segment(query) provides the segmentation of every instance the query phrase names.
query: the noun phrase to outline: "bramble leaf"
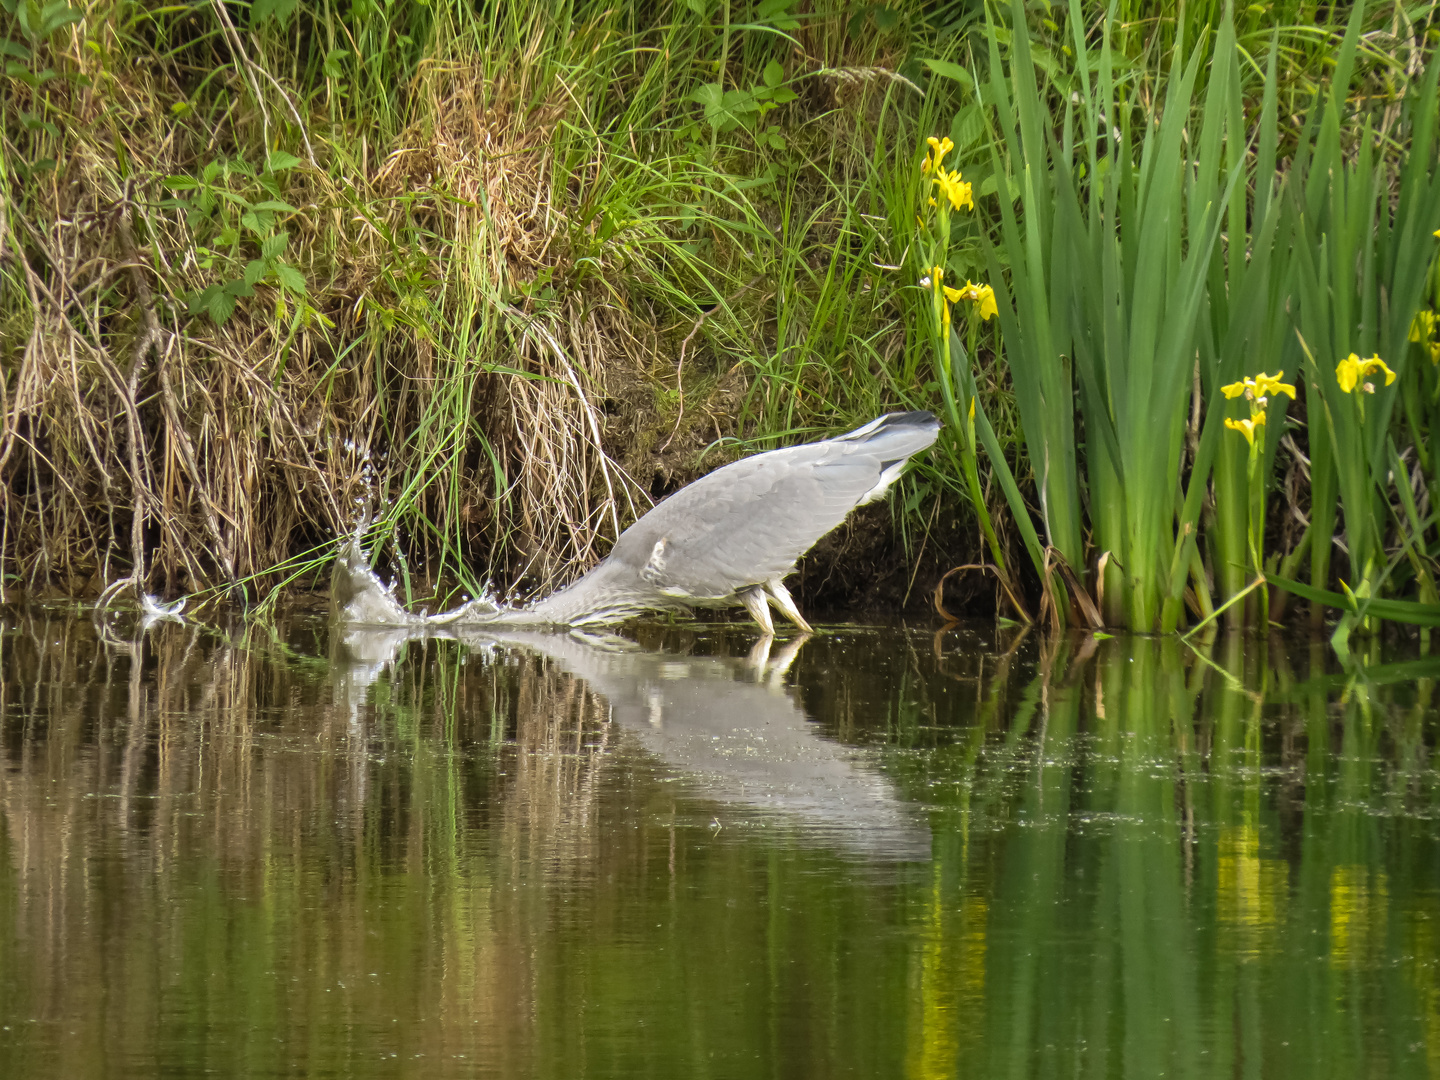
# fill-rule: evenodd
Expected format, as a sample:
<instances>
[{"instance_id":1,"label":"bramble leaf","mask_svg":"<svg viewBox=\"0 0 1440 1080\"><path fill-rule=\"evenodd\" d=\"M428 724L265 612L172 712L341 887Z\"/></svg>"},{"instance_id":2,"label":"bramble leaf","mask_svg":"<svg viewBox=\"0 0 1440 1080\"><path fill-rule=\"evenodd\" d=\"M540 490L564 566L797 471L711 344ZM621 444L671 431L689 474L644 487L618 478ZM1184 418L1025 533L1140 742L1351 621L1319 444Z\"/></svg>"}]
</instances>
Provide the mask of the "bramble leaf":
<instances>
[{"instance_id":1,"label":"bramble leaf","mask_svg":"<svg viewBox=\"0 0 1440 1080\"><path fill-rule=\"evenodd\" d=\"M274 271L282 286L290 292L301 295L306 294L306 284L304 276L294 267L282 262L276 262L274 266Z\"/></svg>"}]
</instances>

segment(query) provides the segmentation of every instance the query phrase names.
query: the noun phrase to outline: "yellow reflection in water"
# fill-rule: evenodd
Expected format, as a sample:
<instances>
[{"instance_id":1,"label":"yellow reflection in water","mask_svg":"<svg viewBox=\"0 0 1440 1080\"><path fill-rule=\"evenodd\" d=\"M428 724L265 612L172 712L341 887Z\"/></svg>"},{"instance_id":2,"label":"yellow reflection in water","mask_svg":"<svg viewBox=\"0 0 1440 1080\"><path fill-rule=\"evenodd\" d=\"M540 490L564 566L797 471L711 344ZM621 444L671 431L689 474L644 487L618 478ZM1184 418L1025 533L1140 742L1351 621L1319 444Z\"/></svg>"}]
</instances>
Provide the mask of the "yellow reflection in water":
<instances>
[{"instance_id":1,"label":"yellow reflection in water","mask_svg":"<svg viewBox=\"0 0 1440 1080\"><path fill-rule=\"evenodd\" d=\"M1330 964L1333 969L1350 968L1364 963L1367 958L1380 955L1385 928L1388 894L1386 875L1379 871L1372 876L1369 866L1360 864L1347 864L1333 867L1330 880Z\"/></svg>"},{"instance_id":2,"label":"yellow reflection in water","mask_svg":"<svg viewBox=\"0 0 1440 1080\"><path fill-rule=\"evenodd\" d=\"M1233 952L1242 960L1252 960L1273 949L1276 936L1273 932L1282 919L1288 880L1288 865L1282 860L1259 858L1259 830L1252 822L1222 827L1218 845L1217 902L1220 925L1230 931Z\"/></svg>"},{"instance_id":3,"label":"yellow reflection in water","mask_svg":"<svg viewBox=\"0 0 1440 1080\"><path fill-rule=\"evenodd\" d=\"M948 919L941 893L940 867L937 863L931 897L927 909L924 952L920 969L919 1005L912 1026L906 1074L914 1080L947 1080L956 1076L961 1049L976 1046L981 1040L984 1016L988 905L981 895L969 895Z\"/></svg>"}]
</instances>

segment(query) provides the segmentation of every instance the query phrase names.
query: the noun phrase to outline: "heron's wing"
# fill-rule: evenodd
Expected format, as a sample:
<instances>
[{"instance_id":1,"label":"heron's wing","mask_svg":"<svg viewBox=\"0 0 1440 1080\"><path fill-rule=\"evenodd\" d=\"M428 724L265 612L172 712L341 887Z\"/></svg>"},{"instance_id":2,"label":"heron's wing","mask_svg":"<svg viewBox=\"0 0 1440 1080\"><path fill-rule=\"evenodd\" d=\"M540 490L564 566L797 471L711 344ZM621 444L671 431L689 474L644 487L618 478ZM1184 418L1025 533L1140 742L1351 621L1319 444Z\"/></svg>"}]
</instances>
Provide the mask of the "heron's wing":
<instances>
[{"instance_id":1,"label":"heron's wing","mask_svg":"<svg viewBox=\"0 0 1440 1080\"><path fill-rule=\"evenodd\" d=\"M740 460L698 480L665 500L624 533L609 558L627 565L658 587L694 598L721 598L747 586L789 574L796 562L819 538L842 522L855 506L880 494L898 474L908 457L933 443L939 426L929 414L902 414L881 419L836 439L778 450Z\"/></svg>"}]
</instances>

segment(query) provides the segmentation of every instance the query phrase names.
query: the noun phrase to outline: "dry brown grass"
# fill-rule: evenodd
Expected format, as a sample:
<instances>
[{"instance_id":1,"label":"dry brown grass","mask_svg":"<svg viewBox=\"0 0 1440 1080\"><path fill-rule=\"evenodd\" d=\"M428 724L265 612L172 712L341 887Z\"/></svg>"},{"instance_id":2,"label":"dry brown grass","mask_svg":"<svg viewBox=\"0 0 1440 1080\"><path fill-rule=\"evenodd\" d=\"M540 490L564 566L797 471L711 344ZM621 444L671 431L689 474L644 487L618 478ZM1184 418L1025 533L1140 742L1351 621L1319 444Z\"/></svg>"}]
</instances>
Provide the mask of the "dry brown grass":
<instances>
[{"instance_id":1,"label":"dry brown grass","mask_svg":"<svg viewBox=\"0 0 1440 1080\"><path fill-rule=\"evenodd\" d=\"M461 509L467 544L503 553L499 565L546 585L594 562L597 542L646 505L604 448L604 419L597 406L609 370L632 365L637 344L655 339L613 297L573 295L539 310L507 300L514 284L565 269L567 216L552 206L545 154L562 107L519 113L508 104L526 88L489 83L479 67L436 63L423 68L415 91L429 104L390 149L341 182L308 169L286 193L301 209L287 224L304 250L310 281L333 274L311 298L334 331L317 319L294 329L268 309L281 297L265 286L221 328L185 314L204 237L189 230L180 211L160 208L163 176L195 169L176 139L146 149L145 169L123 178L95 147L78 141L28 214L7 214L7 255L26 292L7 321L27 331L4 405L2 558L12 583L90 593L127 576L145 590L190 591L262 575L397 495L434 521ZM395 296L396 271L420 257L442 273L430 295ZM462 315L480 323L472 348L463 355L440 342L435 323ZM477 417L490 450L507 471L499 495L487 456L444 424ZM161 111L163 94L143 81L130 84L122 113L137 117ZM395 240L416 227L430 234L421 250L407 250ZM342 361L337 346L359 337L362 344ZM455 459L448 470L433 468L437 451Z\"/></svg>"},{"instance_id":2,"label":"dry brown grass","mask_svg":"<svg viewBox=\"0 0 1440 1080\"><path fill-rule=\"evenodd\" d=\"M680 7L674 22L634 28L599 7L561 35L549 13L516 7L487 29L458 25L476 14L440 5L424 57L381 95L303 71L297 40L234 25L223 5L198 3L187 16L132 0L105 0L43 45L36 59L60 73L37 91L14 79L3 112L7 183L0 184L0 365L0 591L94 595L110 588L257 599L281 584L316 585L336 536L370 520L371 539L420 600L433 588L545 590L585 570L650 499L741 451L732 444L699 457L717 439L838 427L875 414L875 360L809 363L812 351L863 338L887 363L903 349L896 309L848 299L870 254L841 255L849 206L829 178L863 174L871 121L893 80L817 78L796 105L795 182L755 196L742 184L769 161L742 135L717 149L685 94L712 71L719 38ZM268 273L220 324L194 309L197 294L240 276L267 232L239 228L239 203L284 200L273 226L289 235L282 259L304 277L303 296ZM834 20L807 26L788 70L844 70L881 52ZM171 177L209 184L217 209L194 215L175 200L199 198ZM753 83L769 57L736 49L731 82ZM302 163L268 174L263 160L285 148ZM816 150L850 162L821 175ZM855 369L871 381L854 394L843 380ZM799 224L782 236L780 197ZM24 162L49 157L56 167L32 172Z\"/></svg>"}]
</instances>

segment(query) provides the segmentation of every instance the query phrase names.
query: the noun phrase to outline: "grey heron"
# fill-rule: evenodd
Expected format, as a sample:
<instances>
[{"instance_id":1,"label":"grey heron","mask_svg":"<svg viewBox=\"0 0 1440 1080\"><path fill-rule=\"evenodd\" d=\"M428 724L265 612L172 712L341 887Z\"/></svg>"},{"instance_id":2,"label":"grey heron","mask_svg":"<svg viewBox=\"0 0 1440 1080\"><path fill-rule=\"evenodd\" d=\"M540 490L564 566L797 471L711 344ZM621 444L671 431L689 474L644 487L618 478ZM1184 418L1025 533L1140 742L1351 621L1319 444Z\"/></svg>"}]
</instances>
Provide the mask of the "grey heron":
<instances>
[{"instance_id":1,"label":"grey heron","mask_svg":"<svg viewBox=\"0 0 1440 1080\"><path fill-rule=\"evenodd\" d=\"M940 425L930 412L886 414L844 435L749 456L713 471L660 502L621 534L607 557L575 582L532 604L512 610L482 599L430 618L410 615L373 579L356 542L338 562L334 597L343 618L352 623L415 625L483 624L577 626L611 623L648 611L743 605L767 635L773 632L771 603L804 632L811 629L783 583L802 555L857 508L883 497L912 456L934 444Z\"/></svg>"}]
</instances>

